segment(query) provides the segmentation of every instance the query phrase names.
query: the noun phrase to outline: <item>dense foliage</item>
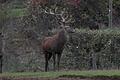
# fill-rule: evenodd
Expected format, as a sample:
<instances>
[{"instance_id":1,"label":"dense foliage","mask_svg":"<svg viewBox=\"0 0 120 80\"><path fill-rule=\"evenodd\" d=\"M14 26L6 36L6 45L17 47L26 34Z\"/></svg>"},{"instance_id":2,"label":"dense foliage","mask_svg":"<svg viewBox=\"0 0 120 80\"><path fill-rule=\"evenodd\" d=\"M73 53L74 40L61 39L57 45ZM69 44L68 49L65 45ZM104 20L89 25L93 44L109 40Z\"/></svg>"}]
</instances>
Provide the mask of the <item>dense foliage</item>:
<instances>
[{"instance_id":1,"label":"dense foliage","mask_svg":"<svg viewBox=\"0 0 120 80\"><path fill-rule=\"evenodd\" d=\"M61 70L73 70L80 69L84 70L88 69L119 69L120 67L120 45L120 34L119 30L108 30L110 29L97 31L85 30L78 30L77 28L76 33L72 34L70 34L69 40L66 45L63 53L60 66ZM5 61L4 66L4 71L43 71L44 69L44 54L42 54L41 49L39 52L39 46L40 48L39 42L34 37L27 39L26 40L22 38L21 33L21 35L15 37L17 37L21 38L19 37L21 36L22 39L15 39L15 38L10 40L11 39L6 40L6 53L4 57ZM49 69L52 70L52 58L50 61L50 65ZM16 35L18 34L14 32L13 34L8 33L10 34L9 35L17 34Z\"/></svg>"},{"instance_id":2,"label":"dense foliage","mask_svg":"<svg viewBox=\"0 0 120 80\"><path fill-rule=\"evenodd\" d=\"M119 43L120 38L120 34L119 30L110 29L104 30L97 30L93 31L86 29L82 29L80 28L85 28L89 26L94 26L94 24L99 24L100 28L107 27L108 23L108 0L51 0L33 0L36 1L40 1L39 4L35 2L34 4L26 0L14 0L9 3L2 4L2 9L0 9L0 27L4 28L3 35L4 33L4 37L3 39L5 43L4 46L4 51L3 62L4 60L3 67L3 71L43 71L44 69L44 55L42 54L41 47L41 41L45 35L46 36L51 35L55 33L59 27L59 23L60 21L58 17L44 13L43 10L45 10L49 11L51 9L53 12L56 7L58 8L58 12L65 10L66 10L67 14L70 15L73 21L68 24L72 27L76 29L76 33L72 34L68 34L70 35L69 40L65 47L62 58L61 63L61 69L119 69L120 65L120 58L119 60L120 54L120 41ZM119 12L120 6L120 1L118 0L114 0L113 11L113 20L114 26L112 27L116 26L119 27L120 25L120 16ZM27 13L27 15L23 15L25 10ZM9 10L13 10L13 13L10 13ZM3 8L5 8L8 7L7 11ZM22 11L22 15L18 13ZM8 14L12 14L9 17ZM7 19L4 21L2 20ZM50 68L51 69L52 64ZM51 62L52 63L52 59Z\"/></svg>"},{"instance_id":3,"label":"dense foliage","mask_svg":"<svg viewBox=\"0 0 120 80\"><path fill-rule=\"evenodd\" d=\"M44 8L47 7L49 9L53 8L52 9L55 7L66 8L66 9L69 13L69 15L72 15L75 21L76 22L72 23L73 26L78 28L83 27L94 26L95 22L96 23L102 28L106 26L108 26L108 22L109 8L109 4L108 0L101 0L103 1L99 0L56 0L58 1L54 0L49 2L49 0L47 0L43 2L41 1L43 0L39 0L41 4L35 4L31 6L36 7L38 8L39 6L37 5L43 6L40 8ZM119 22L120 20L118 18L120 17L118 13L119 13L119 6L120 6L119 2L120 4L119 0L114 0L113 3L113 21L114 25L112 26L116 26L119 27ZM33 0L31 1L36 1L36 3L38 3L37 0Z\"/></svg>"},{"instance_id":4,"label":"dense foliage","mask_svg":"<svg viewBox=\"0 0 120 80\"><path fill-rule=\"evenodd\" d=\"M115 30L109 30L109 29L107 30L93 31L81 30L76 33L72 35L71 36L69 41L67 45L65 50L66 54L65 57L66 55L65 60L67 61L62 61L66 63L64 63L67 67L67 69L69 65L69 68L73 68L73 67L77 69L112 69L116 68L114 69L119 69L120 65L119 53L120 47L119 49L120 44L119 42L120 36L118 35L120 35L119 31Z\"/></svg>"}]
</instances>

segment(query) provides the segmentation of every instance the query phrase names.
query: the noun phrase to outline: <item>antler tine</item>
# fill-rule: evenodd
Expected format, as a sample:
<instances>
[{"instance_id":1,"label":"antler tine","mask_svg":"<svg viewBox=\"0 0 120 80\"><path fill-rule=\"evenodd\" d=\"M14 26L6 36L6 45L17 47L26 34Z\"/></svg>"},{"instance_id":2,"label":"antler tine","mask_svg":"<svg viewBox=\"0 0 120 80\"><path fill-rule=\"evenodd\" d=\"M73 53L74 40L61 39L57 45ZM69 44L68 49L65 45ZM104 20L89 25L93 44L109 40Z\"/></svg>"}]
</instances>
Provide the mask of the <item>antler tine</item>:
<instances>
[{"instance_id":1,"label":"antler tine","mask_svg":"<svg viewBox=\"0 0 120 80\"><path fill-rule=\"evenodd\" d=\"M63 24L71 22L72 20L71 16L72 17L71 15L70 17L66 11L66 9L64 9L59 13L57 13L58 7L56 7L52 10L53 9L49 9L49 11L45 10L43 11L47 14L49 14L61 17L62 21L61 19L62 24L65 23Z\"/></svg>"},{"instance_id":2,"label":"antler tine","mask_svg":"<svg viewBox=\"0 0 120 80\"><path fill-rule=\"evenodd\" d=\"M45 10L43 11L47 14L48 14L50 13Z\"/></svg>"},{"instance_id":3,"label":"antler tine","mask_svg":"<svg viewBox=\"0 0 120 80\"><path fill-rule=\"evenodd\" d=\"M67 14L65 17L66 21L69 17Z\"/></svg>"},{"instance_id":4,"label":"antler tine","mask_svg":"<svg viewBox=\"0 0 120 80\"><path fill-rule=\"evenodd\" d=\"M44 11L47 15L48 14L59 16L63 15L63 13L62 11L59 15L57 12L58 8L57 6L54 10L53 12L52 9L48 9L50 10L48 11L44 9Z\"/></svg>"},{"instance_id":5,"label":"antler tine","mask_svg":"<svg viewBox=\"0 0 120 80\"><path fill-rule=\"evenodd\" d=\"M58 8L59 7L55 7L55 12L57 12Z\"/></svg>"},{"instance_id":6,"label":"antler tine","mask_svg":"<svg viewBox=\"0 0 120 80\"><path fill-rule=\"evenodd\" d=\"M62 22L68 23L72 21L72 16L67 15L69 14L63 15L65 13L62 13L61 18L62 18Z\"/></svg>"},{"instance_id":7,"label":"antler tine","mask_svg":"<svg viewBox=\"0 0 120 80\"><path fill-rule=\"evenodd\" d=\"M52 9L50 9L50 10L50 14L54 14L53 15L56 13L52 12Z\"/></svg>"},{"instance_id":8,"label":"antler tine","mask_svg":"<svg viewBox=\"0 0 120 80\"><path fill-rule=\"evenodd\" d=\"M69 21L67 19L70 17L67 15L65 17L65 22Z\"/></svg>"},{"instance_id":9,"label":"antler tine","mask_svg":"<svg viewBox=\"0 0 120 80\"><path fill-rule=\"evenodd\" d=\"M73 18L72 17L74 16L70 15L67 15L66 19L66 23L74 22Z\"/></svg>"},{"instance_id":10,"label":"antler tine","mask_svg":"<svg viewBox=\"0 0 120 80\"><path fill-rule=\"evenodd\" d=\"M65 22L65 18L62 16L61 15L62 21L63 22Z\"/></svg>"},{"instance_id":11,"label":"antler tine","mask_svg":"<svg viewBox=\"0 0 120 80\"><path fill-rule=\"evenodd\" d=\"M48 11L44 9L44 13L54 15L56 14L53 12L52 13L52 9L48 9L50 10Z\"/></svg>"},{"instance_id":12,"label":"antler tine","mask_svg":"<svg viewBox=\"0 0 120 80\"><path fill-rule=\"evenodd\" d=\"M60 15L62 19L62 22L66 22L66 18L64 16L65 10L61 11L61 14Z\"/></svg>"}]
</instances>

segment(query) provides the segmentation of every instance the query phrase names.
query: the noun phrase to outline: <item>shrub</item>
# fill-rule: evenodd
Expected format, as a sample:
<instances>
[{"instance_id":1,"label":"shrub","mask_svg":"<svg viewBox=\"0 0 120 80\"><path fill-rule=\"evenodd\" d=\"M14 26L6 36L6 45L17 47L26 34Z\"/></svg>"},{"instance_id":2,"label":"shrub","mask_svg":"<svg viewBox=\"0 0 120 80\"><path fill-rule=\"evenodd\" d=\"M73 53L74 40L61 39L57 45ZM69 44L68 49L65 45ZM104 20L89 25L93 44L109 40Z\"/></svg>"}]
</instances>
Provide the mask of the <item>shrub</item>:
<instances>
[{"instance_id":1,"label":"shrub","mask_svg":"<svg viewBox=\"0 0 120 80\"><path fill-rule=\"evenodd\" d=\"M118 69L120 66L120 58L119 60L120 54L120 34L119 30L114 30L109 29L105 30L97 30L93 31L89 30L77 30L77 32L71 35L68 43L67 43L64 56L63 56L64 58L62 62L65 66L64 67L76 69L115 69L113 68Z\"/></svg>"}]
</instances>

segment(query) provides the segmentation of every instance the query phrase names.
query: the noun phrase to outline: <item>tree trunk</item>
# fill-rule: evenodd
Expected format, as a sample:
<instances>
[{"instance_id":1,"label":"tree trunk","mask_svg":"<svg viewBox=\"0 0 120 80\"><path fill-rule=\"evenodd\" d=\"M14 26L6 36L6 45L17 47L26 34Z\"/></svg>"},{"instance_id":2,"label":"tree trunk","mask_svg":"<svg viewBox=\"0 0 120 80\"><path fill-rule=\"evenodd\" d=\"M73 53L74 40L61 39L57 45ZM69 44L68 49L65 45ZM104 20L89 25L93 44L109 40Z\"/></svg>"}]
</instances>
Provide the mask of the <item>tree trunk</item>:
<instances>
[{"instance_id":1,"label":"tree trunk","mask_svg":"<svg viewBox=\"0 0 120 80\"><path fill-rule=\"evenodd\" d=\"M96 61L97 63L96 54L92 49L92 56L91 54L92 60L92 69L96 70L97 69L97 65Z\"/></svg>"}]
</instances>

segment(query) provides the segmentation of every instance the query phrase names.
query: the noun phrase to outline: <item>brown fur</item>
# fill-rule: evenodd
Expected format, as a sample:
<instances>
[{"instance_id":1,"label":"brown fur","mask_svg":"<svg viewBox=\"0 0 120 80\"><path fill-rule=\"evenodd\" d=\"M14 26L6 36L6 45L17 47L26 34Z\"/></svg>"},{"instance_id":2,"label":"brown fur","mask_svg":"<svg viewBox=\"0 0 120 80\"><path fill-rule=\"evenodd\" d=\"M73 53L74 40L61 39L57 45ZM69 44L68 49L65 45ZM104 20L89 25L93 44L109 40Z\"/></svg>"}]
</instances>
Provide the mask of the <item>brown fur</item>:
<instances>
[{"instance_id":1,"label":"brown fur","mask_svg":"<svg viewBox=\"0 0 120 80\"><path fill-rule=\"evenodd\" d=\"M54 71L56 67L55 68L56 62L56 54L57 56L57 64L58 68L57 66L58 70L59 70L59 65L62 52L64 48L64 46L66 42L67 38L66 39L65 31L64 30L60 30L59 32L54 35L50 37L46 37L43 39L42 46L43 52L45 56L45 71L49 70L48 69L48 62L53 55L54 67Z\"/></svg>"}]
</instances>

